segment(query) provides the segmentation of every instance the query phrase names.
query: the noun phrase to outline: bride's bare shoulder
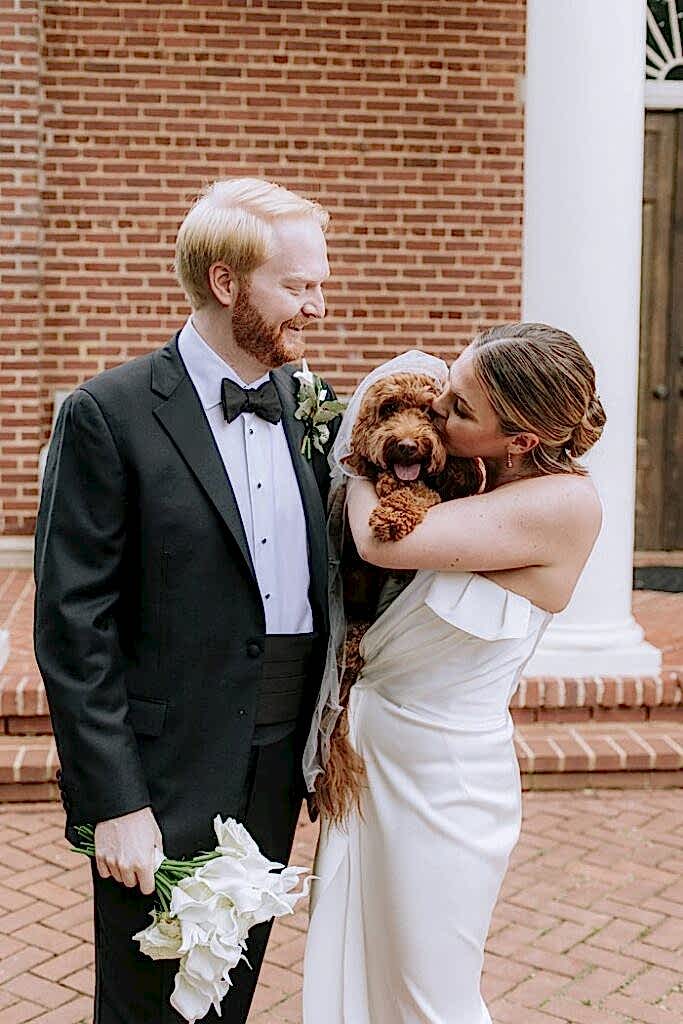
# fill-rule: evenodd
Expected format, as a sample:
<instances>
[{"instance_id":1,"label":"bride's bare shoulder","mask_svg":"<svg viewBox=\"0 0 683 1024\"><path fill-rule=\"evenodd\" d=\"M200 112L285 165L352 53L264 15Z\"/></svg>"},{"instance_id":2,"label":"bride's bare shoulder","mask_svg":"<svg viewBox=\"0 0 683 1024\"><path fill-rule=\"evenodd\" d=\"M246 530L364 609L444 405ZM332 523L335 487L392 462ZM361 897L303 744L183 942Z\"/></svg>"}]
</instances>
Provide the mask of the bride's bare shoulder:
<instances>
[{"instance_id":1,"label":"bride's bare shoulder","mask_svg":"<svg viewBox=\"0 0 683 1024\"><path fill-rule=\"evenodd\" d=\"M526 498L532 502L538 514L553 527L562 526L571 533L597 536L602 523L603 507L595 485L590 475L566 474L550 474L519 482L528 486Z\"/></svg>"}]
</instances>

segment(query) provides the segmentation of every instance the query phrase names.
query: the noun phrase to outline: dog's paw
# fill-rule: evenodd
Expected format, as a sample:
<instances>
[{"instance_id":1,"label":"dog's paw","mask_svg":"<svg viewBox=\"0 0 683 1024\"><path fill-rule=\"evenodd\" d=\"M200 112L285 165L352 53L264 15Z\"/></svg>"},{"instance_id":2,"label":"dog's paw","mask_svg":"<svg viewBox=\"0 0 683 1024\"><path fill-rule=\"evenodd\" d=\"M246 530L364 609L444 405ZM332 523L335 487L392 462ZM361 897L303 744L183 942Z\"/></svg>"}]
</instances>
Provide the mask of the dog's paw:
<instances>
[{"instance_id":1,"label":"dog's paw","mask_svg":"<svg viewBox=\"0 0 683 1024\"><path fill-rule=\"evenodd\" d=\"M396 479L393 473L389 472L382 472L378 477L375 483L375 488L377 497L384 498L393 493L405 485Z\"/></svg>"},{"instance_id":2,"label":"dog's paw","mask_svg":"<svg viewBox=\"0 0 683 1024\"><path fill-rule=\"evenodd\" d=\"M420 481L413 485L399 489L382 499L370 516L369 524L376 538L381 541L397 541L410 534L424 518L429 508L440 503L439 495Z\"/></svg>"},{"instance_id":3,"label":"dog's paw","mask_svg":"<svg viewBox=\"0 0 683 1024\"><path fill-rule=\"evenodd\" d=\"M392 505L386 504L377 507L370 516L369 524L375 537L382 542L397 541L410 534L424 517L426 509L416 507L408 513L403 509L399 509Z\"/></svg>"}]
</instances>

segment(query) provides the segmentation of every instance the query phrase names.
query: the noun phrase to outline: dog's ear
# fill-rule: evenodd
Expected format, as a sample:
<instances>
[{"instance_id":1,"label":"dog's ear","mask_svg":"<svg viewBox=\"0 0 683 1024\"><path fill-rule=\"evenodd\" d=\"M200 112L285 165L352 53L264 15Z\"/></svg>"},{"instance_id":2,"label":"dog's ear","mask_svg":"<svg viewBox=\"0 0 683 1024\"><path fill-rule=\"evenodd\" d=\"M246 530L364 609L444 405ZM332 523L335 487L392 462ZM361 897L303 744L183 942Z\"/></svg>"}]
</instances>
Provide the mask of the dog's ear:
<instances>
[{"instance_id":1,"label":"dog's ear","mask_svg":"<svg viewBox=\"0 0 683 1024\"><path fill-rule=\"evenodd\" d=\"M444 500L473 495L478 492L483 482L483 473L480 461L476 459L449 457L443 471L434 478L434 487Z\"/></svg>"},{"instance_id":2,"label":"dog's ear","mask_svg":"<svg viewBox=\"0 0 683 1024\"><path fill-rule=\"evenodd\" d=\"M433 400L439 397L442 392L442 388L437 381L428 378L425 381L420 394L419 403L424 405L431 406Z\"/></svg>"},{"instance_id":3,"label":"dog's ear","mask_svg":"<svg viewBox=\"0 0 683 1024\"><path fill-rule=\"evenodd\" d=\"M344 458L344 464L356 474L363 477L374 479L377 475L376 467L361 455L352 451L349 455Z\"/></svg>"}]
</instances>

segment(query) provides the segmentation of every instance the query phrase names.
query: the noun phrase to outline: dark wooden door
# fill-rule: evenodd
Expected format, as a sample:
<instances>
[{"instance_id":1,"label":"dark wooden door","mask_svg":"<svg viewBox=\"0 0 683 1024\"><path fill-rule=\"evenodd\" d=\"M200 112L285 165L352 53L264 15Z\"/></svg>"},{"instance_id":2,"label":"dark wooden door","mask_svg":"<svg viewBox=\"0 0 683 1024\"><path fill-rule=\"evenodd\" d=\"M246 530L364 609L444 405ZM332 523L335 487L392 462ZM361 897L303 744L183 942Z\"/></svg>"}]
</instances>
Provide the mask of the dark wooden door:
<instances>
[{"instance_id":1,"label":"dark wooden door","mask_svg":"<svg viewBox=\"0 0 683 1024\"><path fill-rule=\"evenodd\" d=\"M683 549L683 401L681 394L683 383L683 112L651 112L646 115L643 217L643 242L636 510L636 547L642 551Z\"/></svg>"}]
</instances>

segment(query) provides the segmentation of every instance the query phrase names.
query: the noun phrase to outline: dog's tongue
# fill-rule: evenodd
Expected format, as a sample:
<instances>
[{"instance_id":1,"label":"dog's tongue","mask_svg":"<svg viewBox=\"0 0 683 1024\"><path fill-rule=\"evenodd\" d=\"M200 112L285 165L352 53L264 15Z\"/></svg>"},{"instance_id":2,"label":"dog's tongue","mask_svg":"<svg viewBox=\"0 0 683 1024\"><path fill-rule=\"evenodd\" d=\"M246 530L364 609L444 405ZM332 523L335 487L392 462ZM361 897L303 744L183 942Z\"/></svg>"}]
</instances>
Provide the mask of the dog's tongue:
<instances>
[{"instance_id":1,"label":"dog's tongue","mask_svg":"<svg viewBox=\"0 0 683 1024\"><path fill-rule=\"evenodd\" d=\"M421 466L420 461L409 465L395 464L394 468L396 475L401 481L408 482L416 480L420 474Z\"/></svg>"}]
</instances>

